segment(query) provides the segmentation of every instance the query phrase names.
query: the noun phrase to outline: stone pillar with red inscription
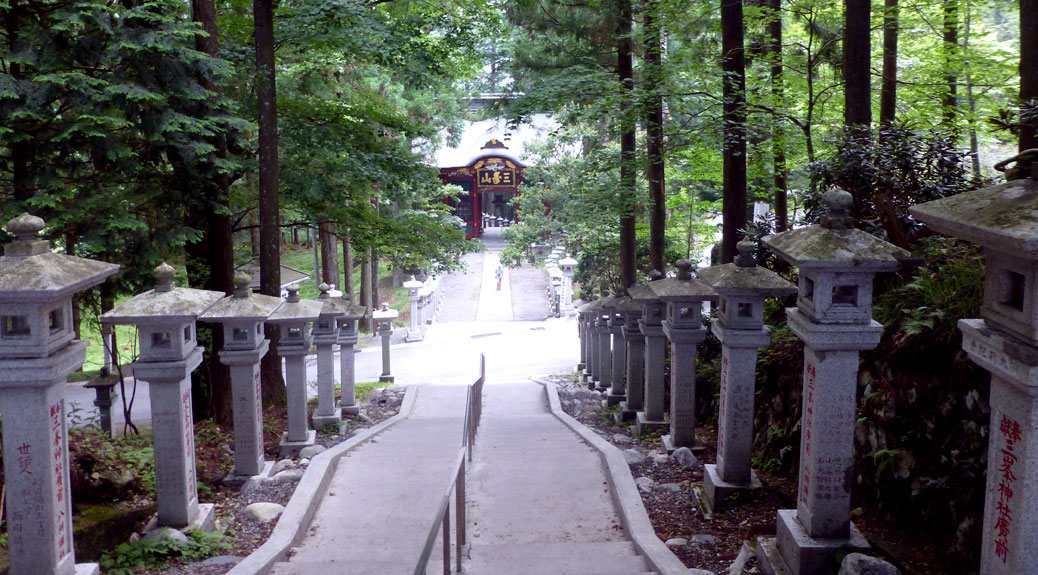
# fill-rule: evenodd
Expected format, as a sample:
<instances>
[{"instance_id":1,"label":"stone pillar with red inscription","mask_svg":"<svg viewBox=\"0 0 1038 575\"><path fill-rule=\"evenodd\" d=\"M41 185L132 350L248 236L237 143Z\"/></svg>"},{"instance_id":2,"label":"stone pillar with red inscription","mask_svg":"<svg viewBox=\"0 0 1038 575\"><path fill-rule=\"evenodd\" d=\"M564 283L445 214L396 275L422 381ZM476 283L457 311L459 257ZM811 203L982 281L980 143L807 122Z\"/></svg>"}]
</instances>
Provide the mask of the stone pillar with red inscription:
<instances>
[{"instance_id":1,"label":"stone pillar with red inscription","mask_svg":"<svg viewBox=\"0 0 1038 575\"><path fill-rule=\"evenodd\" d=\"M249 286L250 278L248 274L240 273L234 276L235 289L233 294L219 301L200 317L202 321L221 324L224 335L224 349L218 352L222 363L229 366L232 386L234 433L234 468L225 481L230 486L240 486L250 477L262 474L267 463L272 468L272 462L264 462L263 422L260 368L260 360L268 352L269 342L264 336L263 324L268 317L283 304L280 298L251 293Z\"/></svg>"},{"instance_id":2,"label":"stone pillar with red inscription","mask_svg":"<svg viewBox=\"0 0 1038 575\"><path fill-rule=\"evenodd\" d=\"M86 575L99 573L97 564L76 564L73 549L65 393L68 375L82 367L87 343L76 339L73 327L73 295L100 284L120 266L51 252L50 242L38 236L46 224L38 217L24 214L9 221L6 232L15 236L0 258L0 417L3 423L3 450L10 573L25 575Z\"/></svg>"},{"instance_id":3,"label":"stone pillar with red inscription","mask_svg":"<svg viewBox=\"0 0 1038 575\"><path fill-rule=\"evenodd\" d=\"M136 377L149 383L152 424L157 507L157 526L210 530L215 528L214 505L198 503L191 384L191 373L202 362L203 350L198 346L195 322L199 316L225 296L221 292L178 287L173 282L175 269L164 262L154 270L155 288L130 299L101 316L101 323L120 325L134 325L138 328L139 357L132 365Z\"/></svg>"},{"instance_id":4,"label":"stone pillar with red inscription","mask_svg":"<svg viewBox=\"0 0 1038 575\"><path fill-rule=\"evenodd\" d=\"M909 252L855 228L849 212L854 202L850 194L837 189L823 196L829 210L819 224L768 236L761 240L766 246L799 269L797 307L787 309L787 325L804 343L803 399L797 508L778 511L777 539L762 539L758 547L758 558L766 573L781 573L781 564L793 575L818 575L829 572L839 550L865 549L869 545L851 522L851 486L853 482L854 440L859 352L877 346L884 327L871 318L873 277L878 273L896 271L911 260Z\"/></svg>"},{"instance_id":5,"label":"stone pillar with red inscription","mask_svg":"<svg viewBox=\"0 0 1038 575\"><path fill-rule=\"evenodd\" d=\"M1038 211L1038 162L1034 162L1032 176L912 207L911 213L936 231L984 246L986 274L981 319L961 319L958 324L963 333L963 348L974 362L992 373L990 403L991 409L980 575L1038 575L1038 563L1034 559L1038 519L1038 227L1035 216Z\"/></svg>"},{"instance_id":6,"label":"stone pillar with red inscription","mask_svg":"<svg viewBox=\"0 0 1038 575\"><path fill-rule=\"evenodd\" d=\"M708 505L716 510L727 497L742 490L759 487L761 483L751 469L751 456L753 435L754 401L757 349L770 343L770 329L764 325L764 302L765 298L792 295L797 291L794 286L771 271L757 266L754 258L755 242L743 241L737 245L739 254L732 263L704 268L699 271L699 277L716 291L720 298L717 317L711 321L711 332L722 344L722 367L721 371L716 464L706 464L704 471L704 491Z\"/></svg>"}]
</instances>

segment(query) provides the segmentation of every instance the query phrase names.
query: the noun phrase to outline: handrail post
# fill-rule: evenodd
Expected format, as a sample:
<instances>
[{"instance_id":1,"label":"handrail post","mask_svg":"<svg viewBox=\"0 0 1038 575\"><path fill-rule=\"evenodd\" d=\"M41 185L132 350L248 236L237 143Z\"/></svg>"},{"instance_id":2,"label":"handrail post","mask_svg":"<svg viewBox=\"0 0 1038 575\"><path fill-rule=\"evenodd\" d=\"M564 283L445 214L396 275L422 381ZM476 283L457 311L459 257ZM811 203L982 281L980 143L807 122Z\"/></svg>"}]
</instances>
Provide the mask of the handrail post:
<instances>
[{"instance_id":1,"label":"handrail post","mask_svg":"<svg viewBox=\"0 0 1038 575\"><path fill-rule=\"evenodd\" d=\"M443 531L442 535L443 541L443 571L444 575L451 575L450 554L450 503L448 498L447 506L443 518Z\"/></svg>"},{"instance_id":2,"label":"handrail post","mask_svg":"<svg viewBox=\"0 0 1038 575\"><path fill-rule=\"evenodd\" d=\"M463 460L458 475L456 487L457 538L459 558L459 567L460 561L461 546L465 544L467 539L466 532L466 466Z\"/></svg>"}]
</instances>

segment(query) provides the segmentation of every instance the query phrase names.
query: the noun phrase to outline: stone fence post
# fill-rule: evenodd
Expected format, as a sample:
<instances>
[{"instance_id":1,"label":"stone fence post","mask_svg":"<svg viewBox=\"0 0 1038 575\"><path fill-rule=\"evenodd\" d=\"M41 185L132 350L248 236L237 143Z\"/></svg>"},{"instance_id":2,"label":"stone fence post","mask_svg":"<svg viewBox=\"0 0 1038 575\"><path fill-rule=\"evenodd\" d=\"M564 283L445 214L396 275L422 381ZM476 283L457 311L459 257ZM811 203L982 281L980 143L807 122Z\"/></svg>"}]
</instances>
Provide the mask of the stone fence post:
<instances>
[{"instance_id":1,"label":"stone fence post","mask_svg":"<svg viewBox=\"0 0 1038 575\"><path fill-rule=\"evenodd\" d=\"M284 362L284 373L287 396L287 430L280 441L280 456L285 457L295 457L304 448L314 444L316 439L316 431L309 428L307 420L307 385L305 361L313 342L312 323L317 321L323 309L322 302L300 299L298 285L288 286L289 295L284 304L268 318L268 323L279 326L280 338L277 349Z\"/></svg>"}]
</instances>

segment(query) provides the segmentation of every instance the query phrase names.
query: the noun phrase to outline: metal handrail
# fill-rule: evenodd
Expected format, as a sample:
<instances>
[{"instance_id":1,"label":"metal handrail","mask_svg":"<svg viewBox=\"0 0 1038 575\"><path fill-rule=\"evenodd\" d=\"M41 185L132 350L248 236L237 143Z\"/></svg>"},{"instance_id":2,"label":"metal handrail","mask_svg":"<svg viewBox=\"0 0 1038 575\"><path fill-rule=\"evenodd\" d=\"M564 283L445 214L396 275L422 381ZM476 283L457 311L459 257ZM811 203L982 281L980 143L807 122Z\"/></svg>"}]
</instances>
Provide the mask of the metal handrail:
<instances>
[{"instance_id":1,"label":"metal handrail","mask_svg":"<svg viewBox=\"0 0 1038 575\"><path fill-rule=\"evenodd\" d=\"M466 458L471 461L475 433L481 418L483 385L485 380L485 357L481 353L480 366L480 377L467 388L465 415L463 429L462 444L454 470L453 477L443 496L436 516L437 520L432 525L414 571L414 575L425 575L429 560L437 537L442 527L442 532L444 575L450 575L450 496L453 490L455 494L456 532L456 572L461 573L461 548L466 542L466 489L465 484Z\"/></svg>"}]
</instances>

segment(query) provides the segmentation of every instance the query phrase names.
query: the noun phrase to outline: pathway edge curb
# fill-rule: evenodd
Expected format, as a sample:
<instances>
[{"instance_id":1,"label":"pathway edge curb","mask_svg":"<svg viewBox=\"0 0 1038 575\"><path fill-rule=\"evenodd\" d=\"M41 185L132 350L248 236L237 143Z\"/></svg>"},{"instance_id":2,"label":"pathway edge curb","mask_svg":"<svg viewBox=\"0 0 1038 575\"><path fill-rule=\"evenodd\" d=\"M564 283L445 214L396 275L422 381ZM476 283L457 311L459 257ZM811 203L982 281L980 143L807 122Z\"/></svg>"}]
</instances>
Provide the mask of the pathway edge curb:
<instances>
[{"instance_id":1,"label":"pathway edge curb","mask_svg":"<svg viewBox=\"0 0 1038 575\"><path fill-rule=\"evenodd\" d=\"M607 473L611 494L617 505L619 514L624 527L638 550L660 575L715 575L710 571L685 567L681 561L659 538L655 533L628 465L621 451L562 410L556 385L552 382L532 377L534 382L541 384L545 389L551 413L580 436L585 442L598 451Z\"/></svg>"},{"instance_id":2,"label":"pathway edge curb","mask_svg":"<svg viewBox=\"0 0 1038 575\"><path fill-rule=\"evenodd\" d=\"M361 432L312 458L276 525L266 542L231 569L226 575L262 575L268 573L275 563L286 560L289 550L300 541L315 513L321 494L325 491L340 458L348 452L362 445L380 433L411 415L414 407L417 385L408 385L399 412L395 415Z\"/></svg>"}]
</instances>

